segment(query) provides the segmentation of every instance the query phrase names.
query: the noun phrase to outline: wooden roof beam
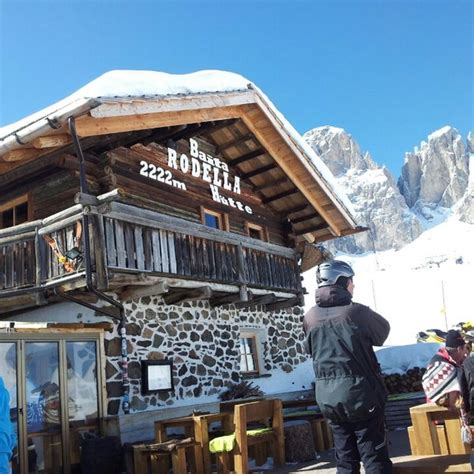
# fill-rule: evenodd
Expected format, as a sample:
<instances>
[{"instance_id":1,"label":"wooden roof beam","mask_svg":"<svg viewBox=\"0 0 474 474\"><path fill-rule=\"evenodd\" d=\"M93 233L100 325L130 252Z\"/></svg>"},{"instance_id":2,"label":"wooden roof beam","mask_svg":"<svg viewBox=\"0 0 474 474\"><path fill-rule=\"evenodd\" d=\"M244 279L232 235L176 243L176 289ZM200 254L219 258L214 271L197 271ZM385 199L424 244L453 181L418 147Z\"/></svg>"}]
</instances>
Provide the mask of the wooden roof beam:
<instances>
[{"instance_id":1,"label":"wooden roof beam","mask_svg":"<svg viewBox=\"0 0 474 474\"><path fill-rule=\"evenodd\" d=\"M293 214L307 210L309 204L305 203L307 204L295 206L292 208L285 210L284 210L280 212L285 213L288 215Z\"/></svg>"},{"instance_id":2,"label":"wooden roof beam","mask_svg":"<svg viewBox=\"0 0 474 474\"><path fill-rule=\"evenodd\" d=\"M257 94L257 105L249 105L241 118L247 127L274 158L283 171L287 174L293 183L300 189L307 200L312 206L325 220L335 236L341 236L341 226L333 216L322 208L322 204L315 196L310 188L306 184L308 173L312 180L316 181L323 192L327 194L329 187L322 177L318 174L291 135L286 132L282 123L261 97ZM334 195L335 206L344 216L344 210L339 207L336 196ZM296 156L300 157L297 162L290 158Z\"/></svg>"},{"instance_id":3,"label":"wooden roof beam","mask_svg":"<svg viewBox=\"0 0 474 474\"><path fill-rule=\"evenodd\" d=\"M39 149L47 148L51 148L63 146L70 144L72 141L70 134L59 134L57 135L42 136L33 140L32 144L34 148Z\"/></svg>"},{"instance_id":4,"label":"wooden roof beam","mask_svg":"<svg viewBox=\"0 0 474 474\"><path fill-rule=\"evenodd\" d=\"M268 311L277 311L283 309L284 309L295 306L303 306L304 304L304 300L303 296L298 296L291 298L274 302L275 303L270 303L265 305L265 310Z\"/></svg>"},{"instance_id":5,"label":"wooden roof beam","mask_svg":"<svg viewBox=\"0 0 474 474\"><path fill-rule=\"evenodd\" d=\"M260 192L264 190L270 189L278 186L282 184L288 183L290 182L288 177L284 175L284 177L278 179L262 185L260 186L255 186L254 188L255 190Z\"/></svg>"},{"instance_id":6,"label":"wooden roof beam","mask_svg":"<svg viewBox=\"0 0 474 474\"><path fill-rule=\"evenodd\" d=\"M241 301L234 303L236 308L241 309L258 305L265 305L276 302L277 301L277 297L273 293L269 293L264 295L255 297L253 298L248 301Z\"/></svg>"},{"instance_id":7,"label":"wooden roof beam","mask_svg":"<svg viewBox=\"0 0 474 474\"><path fill-rule=\"evenodd\" d=\"M227 163L231 166L235 166L244 162L251 160L260 156L264 155L266 152L263 148L259 148L257 149L252 151L246 154L239 157L232 159Z\"/></svg>"},{"instance_id":8,"label":"wooden roof beam","mask_svg":"<svg viewBox=\"0 0 474 474\"><path fill-rule=\"evenodd\" d=\"M243 173L241 176L242 179L248 179L259 175L265 173L278 167L279 166L275 163L271 163L271 164L264 166L253 171L247 173Z\"/></svg>"},{"instance_id":9,"label":"wooden roof beam","mask_svg":"<svg viewBox=\"0 0 474 474\"><path fill-rule=\"evenodd\" d=\"M292 224L296 224L304 222L318 217L320 216L316 213L311 213L311 214L299 217L299 218L290 219L290 220Z\"/></svg>"},{"instance_id":10,"label":"wooden roof beam","mask_svg":"<svg viewBox=\"0 0 474 474\"><path fill-rule=\"evenodd\" d=\"M237 137L236 138L216 147L215 153L218 154L222 153L224 151L229 148L240 145L241 144L254 138L253 134L250 134L250 133L245 135Z\"/></svg>"},{"instance_id":11,"label":"wooden roof beam","mask_svg":"<svg viewBox=\"0 0 474 474\"><path fill-rule=\"evenodd\" d=\"M306 227L299 230L294 230L294 234L298 236L308 233L319 231L325 229L329 227L327 223L325 222L324 222L319 224Z\"/></svg>"},{"instance_id":12,"label":"wooden roof beam","mask_svg":"<svg viewBox=\"0 0 474 474\"><path fill-rule=\"evenodd\" d=\"M154 113L134 115L124 115L113 117L96 118L91 116L87 116L79 117L76 121L77 134L81 137L104 135L129 131L161 128L167 126L186 125L190 123L199 123L217 121L228 119L238 119L242 114L240 106L229 106L227 107L217 107L206 109L202 109L182 110L170 112Z\"/></svg>"},{"instance_id":13,"label":"wooden roof beam","mask_svg":"<svg viewBox=\"0 0 474 474\"><path fill-rule=\"evenodd\" d=\"M239 292L235 293L230 293L225 295L212 297L209 301L212 308L213 307L229 304L233 303L237 301L240 301L241 297Z\"/></svg>"},{"instance_id":14,"label":"wooden roof beam","mask_svg":"<svg viewBox=\"0 0 474 474\"><path fill-rule=\"evenodd\" d=\"M212 121L210 122L200 123L189 125L182 130L177 132L172 136L168 138L174 141L177 141L181 139L186 139L192 137L197 134L212 133L222 128L229 126L237 120L235 119L231 120L224 120L216 122Z\"/></svg>"},{"instance_id":15,"label":"wooden roof beam","mask_svg":"<svg viewBox=\"0 0 474 474\"><path fill-rule=\"evenodd\" d=\"M173 290L170 288L170 292L166 294L163 298L166 304L177 304L183 301L191 299L207 299L212 297L213 293L212 289L208 286L204 286L199 288L189 289L190 288L184 289Z\"/></svg>"},{"instance_id":16,"label":"wooden roof beam","mask_svg":"<svg viewBox=\"0 0 474 474\"><path fill-rule=\"evenodd\" d=\"M37 149L33 148L19 148L21 149L16 149L8 152L2 156L4 162L15 162L37 157L41 153Z\"/></svg>"},{"instance_id":17,"label":"wooden roof beam","mask_svg":"<svg viewBox=\"0 0 474 474\"><path fill-rule=\"evenodd\" d=\"M292 188L292 189L285 191L273 196L269 197L266 197L261 201L265 204L270 203L275 201L289 196L297 193L300 191L296 188Z\"/></svg>"}]
</instances>

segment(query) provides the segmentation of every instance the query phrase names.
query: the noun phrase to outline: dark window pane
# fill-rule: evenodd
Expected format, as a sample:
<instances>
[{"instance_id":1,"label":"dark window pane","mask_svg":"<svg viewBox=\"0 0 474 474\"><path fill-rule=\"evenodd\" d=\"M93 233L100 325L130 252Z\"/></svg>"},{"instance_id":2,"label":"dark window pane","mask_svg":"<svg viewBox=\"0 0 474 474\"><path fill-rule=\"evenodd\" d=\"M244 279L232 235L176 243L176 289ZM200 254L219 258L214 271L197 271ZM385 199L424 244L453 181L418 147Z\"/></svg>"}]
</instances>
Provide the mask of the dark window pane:
<instances>
[{"instance_id":1,"label":"dark window pane","mask_svg":"<svg viewBox=\"0 0 474 474\"><path fill-rule=\"evenodd\" d=\"M249 227L249 236L256 239L263 240L262 237L262 233L261 229L257 229L255 228Z\"/></svg>"},{"instance_id":2,"label":"dark window pane","mask_svg":"<svg viewBox=\"0 0 474 474\"><path fill-rule=\"evenodd\" d=\"M15 225L18 225L27 221L28 219L28 203L26 202L16 206L15 211Z\"/></svg>"},{"instance_id":3,"label":"dark window pane","mask_svg":"<svg viewBox=\"0 0 474 474\"><path fill-rule=\"evenodd\" d=\"M13 207L12 209L8 209L2 212L2 228L7 228L13 226Z\"/></svg>"},{"instance_id":4,"label":"dark window pane","mask_svg":"<svg viewBox=\"0 0 474 474\"><path fill-rule=\"evenodd\" d=\"M219 220L217 216L211 214L205 213L205 225L210 227L218 229L220 228L219 224Z\"/></svg>"}]
</instances>

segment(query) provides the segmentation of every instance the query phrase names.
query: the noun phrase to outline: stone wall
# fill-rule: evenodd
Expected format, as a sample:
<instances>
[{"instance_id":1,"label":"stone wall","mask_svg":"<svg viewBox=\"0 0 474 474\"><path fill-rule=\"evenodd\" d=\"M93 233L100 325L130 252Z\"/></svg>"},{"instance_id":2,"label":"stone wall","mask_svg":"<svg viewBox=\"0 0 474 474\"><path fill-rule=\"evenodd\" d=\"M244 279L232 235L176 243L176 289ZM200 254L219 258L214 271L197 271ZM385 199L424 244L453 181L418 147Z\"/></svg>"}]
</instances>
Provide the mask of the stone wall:
<instances>
[{"instance_id":1,"label":"stone wall","mask_svg":"<svg viewBox=\"0 0 474 474\"><path fill-rule=\"evenodd\" d=\"M186 302L180 305L166 305L160 297L144 297L139 300L127 302L125 306L128 321L127 330L129 365L131 413L167 406L171 407L186 399L216 395L226 390L227 386L240 381L239 358L239 337L241 329L255 329L259 335L262 366L260 372L267 372L278 368L290 373L295 366L307 359L303 345L304 338L302 328L303 308L297 307L270 313L257 306L250 310L238 310L232 305L212 309L207 301ZM109 415L117 415L121 409L120 341L115 327L114 332L106 334L105 348L107 357L106 370L108 404L107 411ZM166 358L172 359L174 367L174 391L142 396L141 391L141 360L161 360Z\"/></svg>"}]
</instances>

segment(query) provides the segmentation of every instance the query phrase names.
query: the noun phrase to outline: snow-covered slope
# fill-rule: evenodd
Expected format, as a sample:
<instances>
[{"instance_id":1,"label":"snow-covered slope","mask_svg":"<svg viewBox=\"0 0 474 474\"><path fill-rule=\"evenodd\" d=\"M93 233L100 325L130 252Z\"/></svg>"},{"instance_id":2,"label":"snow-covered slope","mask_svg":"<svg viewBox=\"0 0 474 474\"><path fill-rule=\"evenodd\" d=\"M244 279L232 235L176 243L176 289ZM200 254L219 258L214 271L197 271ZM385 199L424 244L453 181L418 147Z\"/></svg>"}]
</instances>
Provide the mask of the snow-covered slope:
<instances>
[{"instance_id":1,"label":"snow-covered slope","mask_svg":"<svg viewBox=\"0 0 474 474\"><path fill-rule=\"evenodd\" d=\"M434 224L417 239L399 250L391 250L375 253L369 252L361 256L339 253L335 257L351 262L355 271L355 286L354 301L368 305L388 319L392 329L386 344L393 345L416 343L416 333L429 328L446 329L462 321L474 321L474 311L470 297L473 288L474 274L474 226L460 221L452 214L436 217L440 223ZM305 299L306 310L314 304L315 281L314 270L304 273L304 285L308 292Z\"/></svg>"}]
</instances>

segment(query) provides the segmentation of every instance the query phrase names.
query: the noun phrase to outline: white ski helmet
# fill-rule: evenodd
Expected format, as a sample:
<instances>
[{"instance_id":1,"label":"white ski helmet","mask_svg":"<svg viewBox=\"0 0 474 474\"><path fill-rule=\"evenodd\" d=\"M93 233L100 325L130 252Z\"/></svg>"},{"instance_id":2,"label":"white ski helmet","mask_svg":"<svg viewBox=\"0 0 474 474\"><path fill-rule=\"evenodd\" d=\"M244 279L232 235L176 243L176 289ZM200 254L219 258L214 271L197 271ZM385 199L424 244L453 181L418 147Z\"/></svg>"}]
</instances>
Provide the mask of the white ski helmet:
<instances>
[{"instance_id":1,"label":"white ski helmet","mask_svg":"<svg viewBox=\"0 0 474 474\"><path fill-rule=\"evenodd\" d=\"M350 278L354 276L354 272L350 265L344 261L338 260L331 260L318 265L316 272L316 276L318 287L322 287L336 284L339 277L343 277Z\"/></svg>"}]
</instances>

